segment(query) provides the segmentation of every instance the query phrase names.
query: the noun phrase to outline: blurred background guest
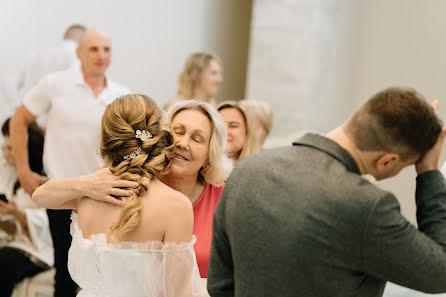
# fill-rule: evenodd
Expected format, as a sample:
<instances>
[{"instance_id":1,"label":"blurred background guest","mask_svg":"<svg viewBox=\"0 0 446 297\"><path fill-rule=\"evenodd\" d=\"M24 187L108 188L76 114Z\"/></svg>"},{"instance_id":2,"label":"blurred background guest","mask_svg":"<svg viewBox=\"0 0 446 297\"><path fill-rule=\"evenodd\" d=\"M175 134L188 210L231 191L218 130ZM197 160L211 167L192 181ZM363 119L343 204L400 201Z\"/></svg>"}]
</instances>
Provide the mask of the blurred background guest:
<instances>
[{"instance_id":1,"label":"blurred background guest","mask_svg":"<svg viewBox=\"0 0 446 297\"><path fill-rule=\"evenodd\" d=\"M38 82L25 96L22 103L11 118L11 142L13 147L18 176L23 188L28 194L32 194L36 188L44 182L41 177L32 172L27 161L27 138L26 127L35 120L37 116L43 115L48 116L48 124L46 130L44 156L44 169L49 178L68 178L95 172L103 162L98 154L100 123L102 115L107 105L120 95L129 93L128 89L112 81L106 73L111 61L112 46L108 35L98 29L87 29L84 34L76 51L81 65L75 65L68 70L51 73ZM54 297L76 297L77 286L72 280L67 270L68 251L71 243L70 226L70 210L48 210L48 214L55 252L55 289Z\"/></svg>"},{"instance_id":2,"label":"blurred background guest","mask_svg":"<svg viewBox=\"0 0 446 297\"><path fill-rule=\"evenodd\" d=\"M2 133L4 138L3 157L0 163L0 175L2 182L0 185L0 192L5 195L7 202L0 200L0 216L11 216L15 225L15 233L13 239L4 246L0 248L0 276L1 281L0 290L0 296L11 296L14 286L25 278L33 276L51 267L54 261L53 246L49 227L48 218L45 209L40 208L34 203L29 195L23 189L17 176L12 148L9 136L9 120L8 118L2 127ZM31 170L37 174L44 175L42 161L44 137L43 132L35 122L28 127L28 157Z\"/></svg>"},{"instance_id":3,"label":"blurred background guest","mask_svg":"<svg viewBox=\"0 0 446 297\"><path fill-rule=\"evenodd\" d=\"M273 113L270 104L264 101L252 100L240 100L240 106L254 119L255 129L258 141L260 151L264 151L264 144L266 139L269 135L271 131L273 122Z\"/></svg>"},{"instance_id":4,"label":"blurred background guest","mask_svg":"<svg viewBox=\"0 0 446 297\"><path fill-rule=\"evenodd\" d=\"M218 89L223 80L222 73L222 67L218 58L213 54L202 52L195 52L187 58L183 71L179 74L178 81L178 88L176 96L166 104L165 109L167 110L174 104L182 100L195 99L199 101L203 101L208 103L215 104L215 97L218 91Z\"/></svg>"},{"instance_id":5,"label":"blurred background guest","mask_svg":"<svg viewBox=\"0 0 446 297\"><path fill-rule=\"evenodd\" d=\"M241 106L240 102L232 101L224 101L217 108L224 121L227 131L227 154L232 159L234 164L250 154L256 153L260 151L256 131L254 130L255 126L252 114L247 112L245 108Z\"/></svg>"}]
</instances>

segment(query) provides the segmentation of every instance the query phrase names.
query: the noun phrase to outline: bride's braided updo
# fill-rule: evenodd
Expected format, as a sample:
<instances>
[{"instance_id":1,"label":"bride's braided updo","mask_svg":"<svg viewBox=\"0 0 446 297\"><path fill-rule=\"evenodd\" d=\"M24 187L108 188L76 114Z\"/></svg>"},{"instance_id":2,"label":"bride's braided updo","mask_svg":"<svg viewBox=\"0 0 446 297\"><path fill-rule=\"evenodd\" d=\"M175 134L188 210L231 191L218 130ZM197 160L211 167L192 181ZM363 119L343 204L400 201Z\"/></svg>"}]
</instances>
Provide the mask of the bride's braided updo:
<instances>
[{"instance_id":1,"label":"bride's braided updo","mask_svg":"<svg viewBox=\"0 0 446 297\"><path fill-rule=\"evenodd\" d=\"M169 169L174 151L174 143L170 128L164 118L163 112L152 99L145 95L137 94L129 94L116 99L106 108L102 118L101 154L113 174L125 180L132 180L132 174L137 174L142 177L135 181L139 183L138 189L131 189L134 193L131 197L123 198L124 204L118 221L111 226L111 233L120 237L136 228L141 220L141 200L149 186L151 180L157 177L160 172ZM146 141L136 137L136 130L144 130L152 135ZM140 151L138 155L134 153Z\"/></svg>"}]
</instances>

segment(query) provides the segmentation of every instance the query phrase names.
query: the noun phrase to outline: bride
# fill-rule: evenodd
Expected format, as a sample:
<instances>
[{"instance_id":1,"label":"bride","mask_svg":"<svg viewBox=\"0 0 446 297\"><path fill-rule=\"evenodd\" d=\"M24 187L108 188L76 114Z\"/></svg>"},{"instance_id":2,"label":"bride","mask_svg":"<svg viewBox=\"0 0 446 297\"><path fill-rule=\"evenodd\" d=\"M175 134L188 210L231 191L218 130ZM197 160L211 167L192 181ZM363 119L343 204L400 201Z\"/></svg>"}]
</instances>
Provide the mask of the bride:
<instances>
[{"instance_id":1,"label":"bride","mask_svg":"<svg viewBox=\"0 0 446 297\"><path fill-rule=\"evenodd\" d=\"M95 185L89 177L82 177L74 179L54 179L39 187L33 195L34 202L43 207L65 209L77 209L77 214L73 212L71 230L73 238L69 254L68 265L71 276L81 289L78 297L102 296L106 297L143 296L177 297L188 296L209 296L200 278L193 245L197 239L192 235L193 225L193 212L190 200L185 196L167 186L158 180L159 173L169 169L174 150L173 139L162 112L153 100L144 95L130 94L117 99L107 107L102 118L101 154L109 168L104 170L103 178L112 178L104 172L110 170L116 179L115 187L109 192L111 203L80 197L73 200L75 193L87 193L93 198L97 195ZM111 196L129 196L119 201Z\"/></svg>"}]
</instances>

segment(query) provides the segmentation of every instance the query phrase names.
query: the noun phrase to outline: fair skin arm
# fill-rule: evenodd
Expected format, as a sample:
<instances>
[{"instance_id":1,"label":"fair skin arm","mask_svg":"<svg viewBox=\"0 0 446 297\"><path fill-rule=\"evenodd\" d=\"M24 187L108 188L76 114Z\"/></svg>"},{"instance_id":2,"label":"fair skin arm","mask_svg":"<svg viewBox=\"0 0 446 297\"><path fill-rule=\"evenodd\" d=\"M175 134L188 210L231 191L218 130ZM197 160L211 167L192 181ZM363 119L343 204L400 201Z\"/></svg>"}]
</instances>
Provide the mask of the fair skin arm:
<instances>
[{"instance_id":1,"label":"fair skin arm","mask_svg":"<svg viewBox=\"0 0 446 297\"><path fill-rule=\"evenodd\" d=\"M14 157L18 176L21 186L28 194L32 195L36 188L46 181L41 176L30 169L28 157L28 136L27 129L29 125L35 121L36 117L22 104L11 118L10 125L10 134L11 142L14 152Z\"/></svg>"},{"instance_id":2,"label":"fair skin arm","mask_svg":"<svg viewBox=\"0 0 446 297\"><path fill-rule=\"evenodd\" d=\"M90 175L69 179L51 179L35 191L32 197L35 202L41 207L53 209L77 209L80 198L86 196L96 200L103 201L122 207L122 201L110 195L110 188L113 196L125 197L130 196L134 193L130 190L125 190L120 188L137 188L139 183L132 181L120 180L118 176L111 175L109 168L103 168ZM135 175L135 179L139 176Z\"/></svg>"}]
</instances>

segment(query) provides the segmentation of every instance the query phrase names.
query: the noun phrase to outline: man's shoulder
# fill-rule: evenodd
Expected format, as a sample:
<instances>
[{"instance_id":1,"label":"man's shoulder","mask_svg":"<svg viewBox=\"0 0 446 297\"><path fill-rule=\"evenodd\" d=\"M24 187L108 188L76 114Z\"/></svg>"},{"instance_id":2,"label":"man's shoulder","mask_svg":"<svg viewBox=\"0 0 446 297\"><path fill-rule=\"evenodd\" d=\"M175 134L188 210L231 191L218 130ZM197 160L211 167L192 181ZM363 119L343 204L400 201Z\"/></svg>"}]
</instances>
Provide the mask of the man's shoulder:
<instances>
[{"instance_id":1,"label":"man's shoulder","mask_svg":"<svg viewBox=\"0 0 446 297\"><path fill-rule=\"evenodd\" d=\"M368 175L349 174L345 181L345 184L341 184L338 186L342 189L343 195L349 198L353 201L358 201L358 203L362 203L366 204L370 207L372 207L382 199L393 198L396 200L395 196L390 192L386 190L379 187L373 177L371 179Z\"/></svg>"},{"instance_id":2,"label":"man's shoulder","mask_svg":"<svg viewBox=\"0 0 446 297\"><path fill-rule=\"evenodd\" d=\"M244 181L248 179L264 180L269 183L272 180L291 183L295 185L309 190L314 187L317 187L319 191L325 192L334 199L349 201L358 199L358 196L366 204L374 204L378 200L389 195L394 196L389 192L384 190L377 186L375 180L362 176L355 172L350 171L343 163L330 155L310 147L302 146L286 146L276 148L260 153L249 155L238 163L235 168L232 175L236 182Z\"/></svg>"},{"instance_id":3,"label":"man's shoulder","mask_svg":"<svg viewBox=\"0 0 446 297\"><path fill-rule=\"evenodd\" d=\"M44 95L46 95L42 97L48 97L48 95L53 95L57 92L61 90L66 90L68 86L74 83L75 79L73 73L70 72L70 70L66 70L60 71L50 73L44 76L40 79L36 85L35 85L25 94L23 102L29 102L29 100L34 101L36 97L40 98Z\"/></svg>"},{"instance_id":4,"label":"man's shoulder","mask_svg":"<svg viewBox=\"0 0 446 297\"><path fill-rule=\"evenodd\" d=\"M50 83L62 83L66 84L68 82L73 81L74 77L74 70L71 68L68 69L59 71L52 72L44 76L43 79L44 80L48 81Z\"/></svg>"}]
</instances>

